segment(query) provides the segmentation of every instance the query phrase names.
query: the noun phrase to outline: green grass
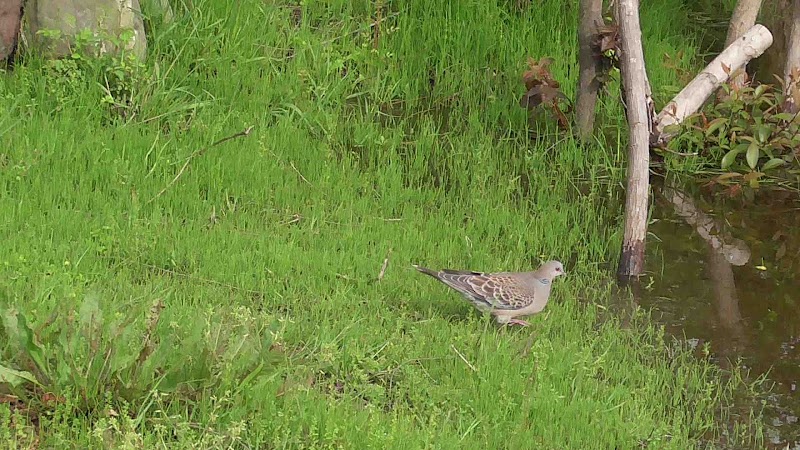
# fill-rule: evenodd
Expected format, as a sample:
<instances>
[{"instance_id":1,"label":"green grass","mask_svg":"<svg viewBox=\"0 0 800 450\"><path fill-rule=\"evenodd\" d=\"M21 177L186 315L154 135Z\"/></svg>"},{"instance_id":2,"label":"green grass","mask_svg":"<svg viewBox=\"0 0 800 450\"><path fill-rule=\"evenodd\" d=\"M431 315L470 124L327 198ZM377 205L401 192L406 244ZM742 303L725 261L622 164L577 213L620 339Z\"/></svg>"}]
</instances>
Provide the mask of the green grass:
<instances>
[{"instance_id":1,"label":"green grass","mask_svg":"<svg viewBox=\"0 0 800 450\"><path fill-rule=\"evenodd\" d=\"M287 4L257 1L199 1L191 11L178 11L176 23L159 27L150 44L151 59L138 72L119 60L57 65L31 59L0 79L0 135L5 144L0 161L0 303L4 326L0 330L0 366L29 372L40 384L0 385L23 400L22 406L0 401L0 436L11 448L41 445L50 448L152 447L201 448L691 448L719 435L733 385L721 380L719 370L669 343L641 316L628 328L604 312L612 297L608 278L621 241L617 185L624 175L624 146L600 143L582 148L570 140L530 142L525 111L517 106L526 56L555 56L554 72L570 95L576 78L576 2L546 1L519 12L511 1L388 2L378 48L373 50L373 2L304 1L302 26L292 27ZM561 258L571 275L556 282L552 303L527 329L499 329L442 286L415 273L410 263L484 270L525 270L548 258ZM642 8L653 86L675 83L675 75L659 68L659 55L687 45L668 7ZM614 136L622 135L619 107L608 98L604 120ZM111 99L98 82L109 67L120 69ZM252 134L199 151L252 125ZM731 439L752 440L758 426L741 428ZM375 281L388 253L390 262L382 281ZM170 185L189 157L189 167Z\"/></svg>"}]
</instances>

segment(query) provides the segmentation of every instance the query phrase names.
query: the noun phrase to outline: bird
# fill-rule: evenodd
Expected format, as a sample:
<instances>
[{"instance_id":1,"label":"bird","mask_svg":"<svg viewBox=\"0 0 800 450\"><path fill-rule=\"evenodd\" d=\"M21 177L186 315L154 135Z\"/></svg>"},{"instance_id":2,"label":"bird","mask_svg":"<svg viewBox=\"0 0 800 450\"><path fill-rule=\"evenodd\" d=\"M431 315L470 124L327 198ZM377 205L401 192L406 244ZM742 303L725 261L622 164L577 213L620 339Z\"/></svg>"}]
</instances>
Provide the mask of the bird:
<instances>
[{"instance_id":1,"label":"bird","mask_svg":"<svg viewBox=\"0 0 800 450\"><path fill-rule=\"evenodd\" d=\"M488 273L472 271L444 269L437 271L416 265L412 266L417 270L436 279L460 293L480 311L492 314L499 325L515 324L528 327L529 323L516 317L532 315L541 312L549 300L552 281L559 276L566 274L561 262L554 260L545 262L538 270L530 272L504 272Z\"/></svg>"}]
</instances>

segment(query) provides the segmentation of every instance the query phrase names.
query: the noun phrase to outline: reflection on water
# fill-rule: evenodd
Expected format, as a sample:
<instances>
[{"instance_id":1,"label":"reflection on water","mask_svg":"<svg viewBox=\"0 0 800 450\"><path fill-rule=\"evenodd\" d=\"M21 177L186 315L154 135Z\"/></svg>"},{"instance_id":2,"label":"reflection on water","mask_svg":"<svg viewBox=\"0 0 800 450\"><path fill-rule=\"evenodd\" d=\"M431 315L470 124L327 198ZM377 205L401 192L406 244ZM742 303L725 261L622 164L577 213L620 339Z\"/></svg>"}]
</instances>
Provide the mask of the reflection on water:
<instances>
[{"instance_id":1,"label":"reflection on water","mask_svg":"<svg viewBox=\"0 0 800 450\"><path fill-rule=\"evenodd\" d=\"M654 272L651 285L639 293L640 305L651 310L654 319L665 325L667 331L702 346L708 343L715 361L725 368L739 361L750 371L752 380L765 373L775 383L765 411L769 427L767 439L775 448L800 449L800 280L800 203L787 195L764 192L748 201L690 196L679 189L667 185L658 190L654 220L649 230L655 238L649 241L648 267Z\"/></svg>"}]
</instances>

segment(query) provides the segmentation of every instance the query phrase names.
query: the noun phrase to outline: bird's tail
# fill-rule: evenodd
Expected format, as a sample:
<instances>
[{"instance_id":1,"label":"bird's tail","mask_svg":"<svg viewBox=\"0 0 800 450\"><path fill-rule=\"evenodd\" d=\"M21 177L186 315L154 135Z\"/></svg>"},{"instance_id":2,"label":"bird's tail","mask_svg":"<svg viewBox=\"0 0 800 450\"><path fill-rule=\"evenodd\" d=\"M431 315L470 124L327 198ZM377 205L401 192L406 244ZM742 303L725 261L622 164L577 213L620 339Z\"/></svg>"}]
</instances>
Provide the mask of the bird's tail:
<instances>
[{"instance_id":1,"label":"bird's tail","mask_svg":"<svg viewBox=\"0 0 800 450\"><path fill-rule=\"evenodd\" d=\"M439 277L438 272L415 264L412 264L413 267L420 272L430 276L438 279Z\"/></svg>"}]
</instances>

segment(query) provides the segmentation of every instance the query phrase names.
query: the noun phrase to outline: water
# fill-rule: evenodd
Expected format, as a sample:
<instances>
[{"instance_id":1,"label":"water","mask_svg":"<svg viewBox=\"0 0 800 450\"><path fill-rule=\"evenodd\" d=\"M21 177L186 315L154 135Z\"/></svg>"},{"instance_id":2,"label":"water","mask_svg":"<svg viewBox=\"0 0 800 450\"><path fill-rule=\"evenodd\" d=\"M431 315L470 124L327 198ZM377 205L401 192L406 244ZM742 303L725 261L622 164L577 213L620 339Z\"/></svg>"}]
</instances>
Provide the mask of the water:
<instances>
[{"instance_id":1,"label":"water","mask_svg":"<svg viewBox=\"0 0 800 450\"><path fill-rule=\"evenodd\" d=\"M766 400L767 438L772 448L800 449L800 282L800 204L795 193L773 192L741 193L730 199L729 190L722 193L695 192L691 195L668 186L659 189L652 223L650 227L648 265L651 277L644 281L639 304L651 311L654 319L663 324L669 333L688 340L702 354L707 344L712 359L725 368L738 361L749 370L751 381L764 374L775 384Z\"/></svg>"}]
</instances>

